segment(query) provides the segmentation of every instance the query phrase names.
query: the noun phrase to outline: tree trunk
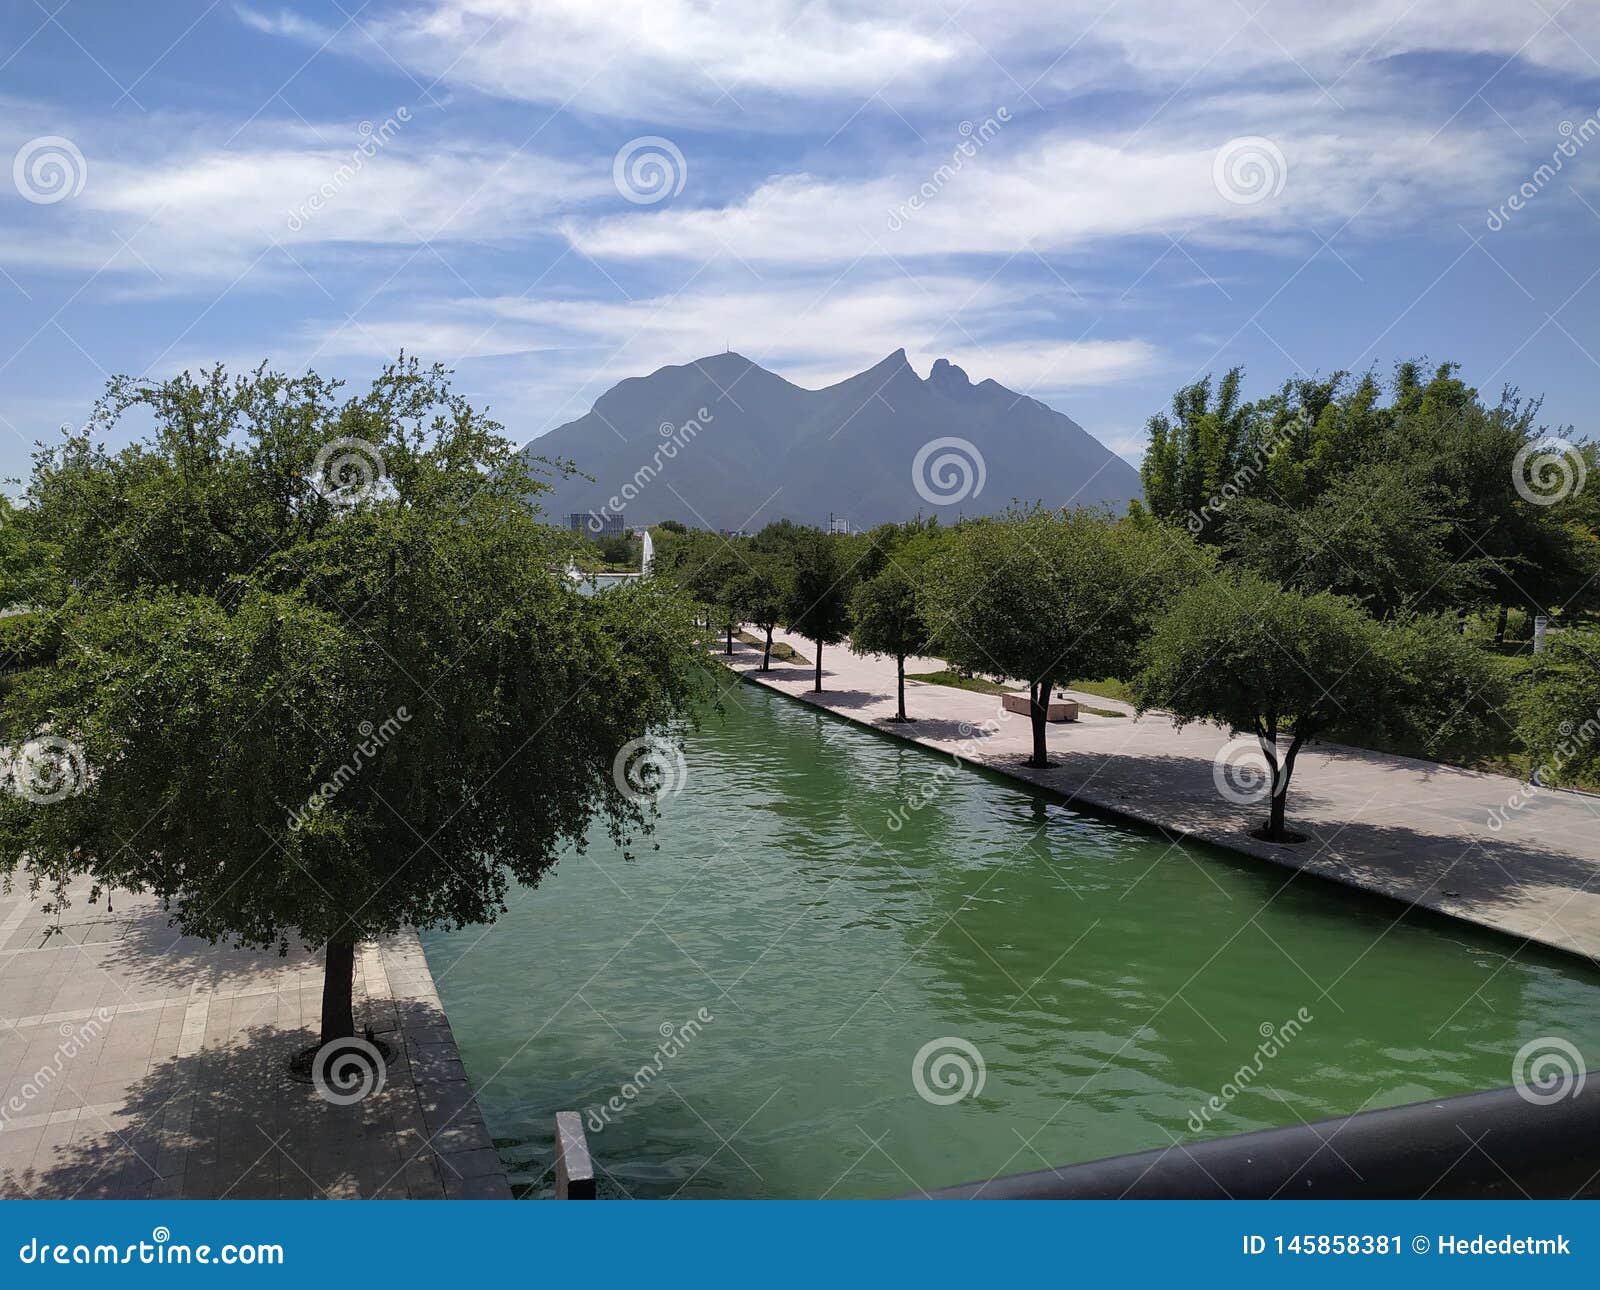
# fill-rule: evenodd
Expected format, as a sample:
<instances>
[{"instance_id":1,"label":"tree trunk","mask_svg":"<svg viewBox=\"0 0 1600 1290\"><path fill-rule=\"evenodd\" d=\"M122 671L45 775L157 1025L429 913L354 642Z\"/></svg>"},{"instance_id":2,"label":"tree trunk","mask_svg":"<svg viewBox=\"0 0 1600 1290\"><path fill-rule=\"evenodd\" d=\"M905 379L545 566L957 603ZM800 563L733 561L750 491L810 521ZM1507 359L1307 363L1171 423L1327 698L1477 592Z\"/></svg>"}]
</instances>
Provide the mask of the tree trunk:
<instances>
[{"instance_id":1,"label":"tree trunk","mask_svg":"<svg viewBox=\"0 0 1600 1290\"><path fill-rule=\"evenodd\" d=\"M730 622L726 627L726 645L725 652L728 656L733 654L733 626Z\"/></svg>"},{"instance_id":2,"label":"tree trunk","mask_svg":"<svg viewBox=\"0 0 1600 1290\"><path fill-rule=\"evenodd\" d=\"M1508 617L1508 607L1502 603L1498 611L1494 642L1497 648L1503 646L1506 632Z\"/></svg>"},{"instance_id":3,"label":"tree trunk","mask_svg":"<svg viewBox=\"0 0 1600 1290\"><path fill-rule=\"evenodd\" d=\"M325 954L325 971L322 997L320 1042L325 1044L335 1039L349 1037L355 1034L352 1002L355 946L353 941L333 941L327 943Z\"/></svg>"},{"instance_id":4,"label":"tree trunk","mask_svg":"<svg viewBox=\"0 0 1600 1290\"><path fill-rule=\"evenodd\" d=\"M1272 749L1268 756L1271 795L1266 840L1281 843L1289 840L1286 824L1286 810L1287 794L1297 755L1307 735L1298 731L1293 738L1280 763L1277 757L1276 726L1274 722L1272 729Z\"/></svg>"},{"instance_id":5,"label":"tree trunk","mask_svg":"<svg viewBox=\"0 0 1600 1290\"><path fill-rule=\"evenodd\" d=\"M760 670L764 672L769 670L772 645L772 633L773 629L770 625L765 628L765 641L762 664Z\"/></svg>"},{"instance_id":6,"label":"tree trunk","mask_svg":"<svg viewBox=\"0 0 1600 1290\"><path fill-rule=\"evenodd\" d=\"M1030 720L1032 729L1033 745L1032 755L1025 765L1035 768L1046 768L1050 766L1046 741L1046 718L1051 687L1051 682L1047 680L1030 684Z\"/></svg>"},{"instance_id":7,"label":"tree trunk","mask_svg":"<svg viewBox=\"0 0 1600 1290\"><path fill-rule=\"evenodd\" d=\"M814 641L815 650L814 692L822 692L822 645L820 641Z\"/></svg>"},{"instance_id":8,"label":"tree trunk","mask_svg":"<svg viewBox=\"0 0 1600 1290\"><path fill-rule=\"evenodd\" d=\"M897 720L903 722L908 720L905 708L905 688L904 655L896 655L897 667L897 683L898 703Z\"/></svg>"}]
</instances>

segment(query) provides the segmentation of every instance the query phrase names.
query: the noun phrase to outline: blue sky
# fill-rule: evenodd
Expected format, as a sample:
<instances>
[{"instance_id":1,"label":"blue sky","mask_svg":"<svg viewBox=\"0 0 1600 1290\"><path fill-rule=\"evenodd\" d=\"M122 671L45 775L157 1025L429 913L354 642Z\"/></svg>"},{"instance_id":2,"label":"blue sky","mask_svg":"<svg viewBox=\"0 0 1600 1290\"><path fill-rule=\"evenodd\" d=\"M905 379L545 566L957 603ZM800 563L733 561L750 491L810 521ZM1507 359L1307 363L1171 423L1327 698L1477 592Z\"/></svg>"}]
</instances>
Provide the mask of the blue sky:
<instances>
[{"instance_id":1,"label":"blue sky","mask_svg":"<svg viewBox=\"0 0 1600 1290\"><path fill-rule=\"evenodd\" d=\"M614 381L730 346L805 386L845 377L903 345L921 372L939 355L1050 403L1136 461L1146 419L1195 375L1243 363L1253 393L1300 371L1387 369L1400 357L1455 358L1486 392L1510 383L1545 397L1546 420L1592 434L1600 337L1600 5L1548 0L1336 4L1278 0L851 3L420 0L313 4L0 0L0 153L14 161L0 195L0 476L23 473L31 441L83 420L109 373L159 376L217 360L365 378L401 348L445 363L523 441L581 414Z\"/></svg>"}]
</instances>

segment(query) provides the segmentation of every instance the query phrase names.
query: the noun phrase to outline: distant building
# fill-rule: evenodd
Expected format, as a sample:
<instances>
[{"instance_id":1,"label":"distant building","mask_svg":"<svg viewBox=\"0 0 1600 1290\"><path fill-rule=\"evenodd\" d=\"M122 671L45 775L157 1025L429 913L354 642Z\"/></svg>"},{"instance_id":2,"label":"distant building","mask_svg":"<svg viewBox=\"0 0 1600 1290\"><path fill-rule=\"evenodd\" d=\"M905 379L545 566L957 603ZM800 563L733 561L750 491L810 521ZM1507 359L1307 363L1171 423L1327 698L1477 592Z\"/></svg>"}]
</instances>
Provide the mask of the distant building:
<instances>
[{"instance_id":1,"label":"distant building","mask_svg":"<svg viewBox=\"0 0 1600 1290\"><path fill-rule=\"evenodd\" d=\"M568 515L569 527L571 531L594 536L620 535L628 531L623 516L619 514L602 514L594 512L581 513L575 512Z\"/></svg>"},{"instance_id":2,"label":"distant building","mask_svg":"<svg viewBox=\"0 0 1600 1290\"><path fill-rule=\"evenodd\" d=\"M827 531L831 534L849 535L850 530L848 520L844 517L829 515Z\"/></svg>"}]
</instances>

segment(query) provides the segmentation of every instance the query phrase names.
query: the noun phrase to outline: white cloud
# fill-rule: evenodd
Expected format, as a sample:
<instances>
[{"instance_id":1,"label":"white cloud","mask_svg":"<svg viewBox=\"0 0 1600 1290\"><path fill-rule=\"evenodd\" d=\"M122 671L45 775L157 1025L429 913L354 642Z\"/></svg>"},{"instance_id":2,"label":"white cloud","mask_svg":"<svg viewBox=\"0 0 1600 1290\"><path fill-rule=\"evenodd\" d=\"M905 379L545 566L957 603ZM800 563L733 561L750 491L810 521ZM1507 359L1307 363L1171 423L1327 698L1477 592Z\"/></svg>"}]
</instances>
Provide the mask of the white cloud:
<instances>
[{"instance_id":1,"label":"white cloud","mask_svg":"<svg viewBox=\"0 0 1600 1290\"><path fill-rule=\"evenodd\" d=\"M1094 430L1095 436L1109 449L1135 467L1140 466L1147 451L1149 438L1147 430L1115 426L1108 428L1098 427Z\"/></svg>"},{"instance_id":2,"label":"white cloud","mask_svg":"<svg viewBox=\"0 0 1600 1290\"><path fill-rule=\"evenodd\" d=\"M1390 0L1345 0L1333 6L1322 0L1276 0L1268 5L1217 4L1210 0L1163 0L1156 18L1148 5L1099 6L1092 0L1072 0L1065 8L1084 21L1099 15L1090 38L1119 50L1133 68L1148 75L1175 78L1190 76L1228 84L1244 70L1274 69L1287 77L1324 83L1338 96L1338 81L1356 65L1422 52L1446 52L1512 58L1555 69L1587 72L1593 64L1580 41L1592 48L1600 43L1600 16L1591 5L1511 5L1502 0L1421 0L1411 4ZM1018 5L1003 2L981 12L1017 15Z\"/></svg>"},{"instance_id":3,"label":"white cloud","mask_svg":"<svg viewBox=\"0 0 1600 1290\"><path fill-rule=\"evenodd\" d=\"M804 99L816 96L859 98L881 88L890 77L931 78L965 52L965 42L937 21L910 16L904 8L791 0L712 4L689 0L551 0L535 5L520 0L445 0L359 21L360 28L387 53L426 76L504 97L640 119L702 120L715 112L729 119L771 99ZM354 52L372 52L361 36L346 31L341 44Z\"/></svg>"},{"instance_id":4,"label":"white cloud","mask_svg":"<svg viewBox=\"0 0 1600 1290\"><path fill-rule=\"evenodd\" d=\"M230 280L279 245L303 262L341 243L394 248L466 241L505 244L539 234L556 235L555 217L598 197L614 195L607 163L588 164L475 143L450 147L408 138L408 121L391 116L361 127L274 128L270 146L248 141L231 147L168 137L168 149L134 161L110 136L83 135L89 178L80 196L51 210L56 223L35 240L14 229L5 240L34 263L175 279ZM71 236L58 232L62 221L70 223Z\"/></svg>"},{"instance_id":5,"label":"white cloud","mask_svg":"<svg viewBox=\"0 0 1600 1290\"><path fill-rule=\"evenodd\" d=\"M292 38L321 46L332 40L340 29L319 24L302 15L286 10L269 12L256 10L238 3L234 9L244 24L261 33Z\"/></svg>"},{"instance_id":6,"label":"white cloud","mask_svg":"<svg viewBox=\"0 0 1600 1290\"><path fill-rule=\"evenodd\" d=\"M1359 215L1364 223L1436 210L1441 201L1464 201L1508 169L1503 138L1464 130L1436 136L1433 126L1371 122L1337 131L1287 111L1298 104L1279 101L1277 113L1245 116L1229 111L1187 120L1181 137L1165 132L1126 149L1113 140L1060 131L1033 141L999 136L955 171L937 176L934 167L949 160L945 150L887 176L845 182L801 174L772 177L743 198L722 206L663 210L567 222L568 234L585 254L634 259L731 255L749 262L820 263L868 258L1069 251L1118 237L1192 234L1215 241L1259 240L1263 235L1302 235L1309 225L1332 229ZM1269 134L1283 162L1282 192L1252 205L1230 201L1213 178L1218 151L1237 135Z\"/></svg>"},{"instance_id":7,"label":"white cloud","mask_svg":"<svg viewBox=\"0 0 1600 1290\"><path fill-rule=\"evenodd\" d=\"M388 15L359 14L342 28L268 11L242 10L252 26L379 60L398 59L424 76L503 97L657 122L718 120L736 126L784 124L815 128L815 117L793 107L824 102L855 107L877 92L901 108L954 102L997 89L1023 100L1097 84L1117 88L1234 85L1247 73L1339 91L1352 68L1415 52L1453 52L1589 74L1600 42L1600 11L1591 5L1543 6L1492 0L1342 0L1282 0L1245 7L1208 0L1163 0L1159 7L1099 0L993 0L918 9L894 0L610 0L605 5L588 0L425 0Z\"/></svg>"}]
</instances>

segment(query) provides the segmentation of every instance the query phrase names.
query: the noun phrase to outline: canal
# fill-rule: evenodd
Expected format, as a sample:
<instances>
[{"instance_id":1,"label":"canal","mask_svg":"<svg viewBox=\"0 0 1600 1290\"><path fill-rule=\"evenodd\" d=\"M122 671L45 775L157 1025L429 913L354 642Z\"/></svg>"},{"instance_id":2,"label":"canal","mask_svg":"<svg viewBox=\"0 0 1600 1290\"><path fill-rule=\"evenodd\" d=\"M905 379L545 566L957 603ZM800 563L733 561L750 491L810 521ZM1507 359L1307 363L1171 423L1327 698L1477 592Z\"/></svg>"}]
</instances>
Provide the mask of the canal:
<instances>
[{"instance_id":1,"label":"canal","mask_svg":"<svg viewBox=\"0 0 1600 1290\"><path fill-rule=\"evenodd\" d=\"M1017 783L970 769L754 687L735 684L698 731L684 734L682 789L662 800L657 836L626 860L598 830L587 853L564 861L537 889L516 891L495 926L425 935L424 945L487 1121L519 1192L549 1195L553 1115L583 1110L605 1195L644 1197L874 1197L1509 1083L1522 1045L1551 1038L1600 1052L1599 974L1574 961L1434 917L1397 918L1397 906L1198 846L1179 846L1061 806Z\"/></svg>"}]
</instances>

